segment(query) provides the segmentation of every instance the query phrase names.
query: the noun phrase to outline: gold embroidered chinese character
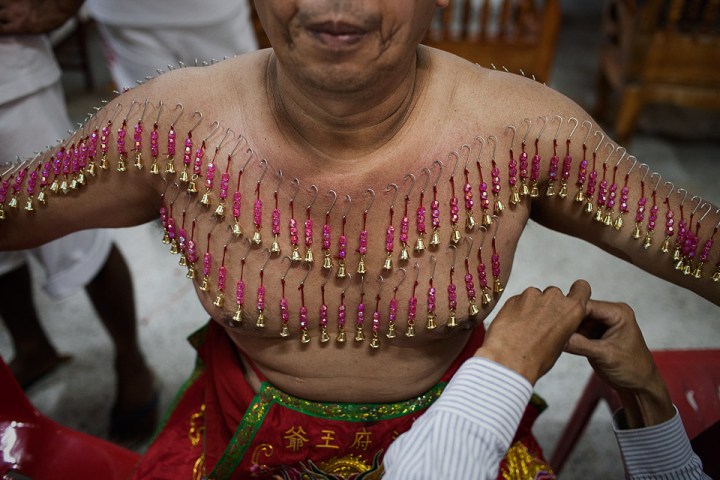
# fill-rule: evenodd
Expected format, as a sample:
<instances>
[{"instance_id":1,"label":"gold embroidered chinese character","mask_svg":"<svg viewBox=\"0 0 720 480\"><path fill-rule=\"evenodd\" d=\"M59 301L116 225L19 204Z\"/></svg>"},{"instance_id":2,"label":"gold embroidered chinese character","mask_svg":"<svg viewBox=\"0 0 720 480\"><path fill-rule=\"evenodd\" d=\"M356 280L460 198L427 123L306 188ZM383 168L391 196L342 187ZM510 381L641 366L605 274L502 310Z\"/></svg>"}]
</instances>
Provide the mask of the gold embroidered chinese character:
<instances>
[{"instance_id":1,"label":"gold embroidered chinese character","mask_svg":"<svg viewBox=\"0 0 720 480\"><path fill-rule=\"evenodd\" d=\"M362 431L356 432L354 441L350 448L359 448L366 451L372 442L371 439L372 432L367 431L363 426Z\"/></svg>"},{"instance_id":2,"label":"gold embroidered chinese character","mask_svg":"<svg viewBox=\"0 0 720 480\"><path fill-rule=\"evenodd\" d=\"M321 438L325 443L315 445L318 448L326 448L339 449L339 446L331 443L335 440L335 431L331 430L324 430L324 429L320 431L325 434Z\"/></svg>"},{"instance_id":3,"label":"gold embroidered chinese character","mask_svg":"<svg viewBox=\"0 0 720 480\"><path fill-rule=\"evenodd\" d=\"M296 452L304 446L304 443L310 440L304 436L308 433L304 431L302 427L292 427L286 431L284 437L288 442L286 448L290 449L294 452Z\"/></svg>"}]
</instances>

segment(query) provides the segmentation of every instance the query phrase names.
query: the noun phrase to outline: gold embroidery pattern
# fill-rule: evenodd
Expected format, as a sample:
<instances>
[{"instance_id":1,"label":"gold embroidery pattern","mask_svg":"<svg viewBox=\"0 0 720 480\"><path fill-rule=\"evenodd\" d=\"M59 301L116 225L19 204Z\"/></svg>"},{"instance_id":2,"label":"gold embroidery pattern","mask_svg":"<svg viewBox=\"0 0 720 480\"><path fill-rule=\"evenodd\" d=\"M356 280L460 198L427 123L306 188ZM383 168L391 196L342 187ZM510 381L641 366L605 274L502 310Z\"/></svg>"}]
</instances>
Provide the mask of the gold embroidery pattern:
<instances>
[{"instance_id":1,"label":"gold embroidery pattern","mask_svg":"<svg viewBox=\"0 0 720 480\"><path fill-rule=\"evenodd\" d=\"M503 480L551 480L556 478L550 466L531 454L525 445L520 442L516 442L508 451L505 458L507 462L501 472Z\"/></svg>"},{"instance_id":2,"label":"gold embroidery pattern","mask_svg":"<svg viewBox=\"0 0 720 480\"><path fill-rule=\"evenodd\" d=\"M379 404L323 403L310 401L291 396L281 391L267 383L263 383L259 392L245 414L228 446L213 470L211 477L221 479L228 478L240 463L271 406L276 403L311 416L351 422L376 421L408 415L427 407L435 401L441 394L446 384L440 383L424 394L404 402Z\"/></svg>"}]
</instances>

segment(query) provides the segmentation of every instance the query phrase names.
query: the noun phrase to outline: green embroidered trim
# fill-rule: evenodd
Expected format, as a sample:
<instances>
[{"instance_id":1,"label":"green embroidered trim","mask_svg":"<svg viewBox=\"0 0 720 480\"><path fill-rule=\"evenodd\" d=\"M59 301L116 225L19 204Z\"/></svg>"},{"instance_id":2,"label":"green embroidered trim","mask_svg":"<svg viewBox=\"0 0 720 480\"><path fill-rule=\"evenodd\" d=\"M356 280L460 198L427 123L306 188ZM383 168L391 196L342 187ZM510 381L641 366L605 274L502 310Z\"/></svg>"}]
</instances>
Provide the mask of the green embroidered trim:
<instances>
[{"instance_id":1,"label":"green embroidered trim","mask_svg":"<svg viewBox=\"0 0 720 480\"><path fill-rule=\"evenodd\" d=\"M210 478L220 480L229 478L243 458L270 408L275 404L315 417L351 422L379 421L408 415L428 407L438 398L446 386L444 382L438 384L424 394L404 402L359 404L345 403L328 403L314 402L291 396L266 383L261 384L260 392L256 395L223 454L210 474Z\"/></svg>"}]
</instances>

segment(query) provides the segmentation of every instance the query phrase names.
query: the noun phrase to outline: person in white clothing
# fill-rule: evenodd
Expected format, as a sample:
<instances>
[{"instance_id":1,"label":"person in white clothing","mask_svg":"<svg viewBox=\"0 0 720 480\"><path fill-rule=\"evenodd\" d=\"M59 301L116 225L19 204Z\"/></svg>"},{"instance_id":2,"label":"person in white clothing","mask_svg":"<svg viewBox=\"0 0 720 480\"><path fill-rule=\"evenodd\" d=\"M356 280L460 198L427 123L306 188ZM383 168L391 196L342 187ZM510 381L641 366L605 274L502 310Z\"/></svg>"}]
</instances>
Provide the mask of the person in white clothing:
<instances>
[{"instance_id":1,"label":"person in white clothing","mask_svg":"<svg viewBox=\"0 0 720 480\"><path fill-rule=\"evenodd\" d=\"M165 70L179 66L180 62L189 65L217 60L253 51L258 48L250 13L250 6L246 0L214 0L199 2L192 0L175 0L153 1L132 0L120 2L109 0L86 0L85 5L90 14L98 23L104 42L109 69L118 89L130 88L146 78L156 76L158 69Z\"/></svg>"},{"instance_id":2,"label":"person in white clothing","mask_svg":"<svg viewBox=\"0 0 720 480\"><path fill-rule=\"evenodd\" d=\"M673 405L663 379L657 370L631 308L623 304L589 300L590 288L586 282L577 280L566 297L558 288L550 287L541 292L533 287L508 300L488 329L485 344L459 369L437 402L391 445L385 457L385 479L495 479L498 474L498 464L507 451L536 381L552 367L562 351L585 356L599 376L620 395L624 407L614 415L613 427L623 458L627 478L658 479L707 479L700 460L693 452L677 411ZM513 342L514 349L502 348Z\"/></svg>"}]
</instances>

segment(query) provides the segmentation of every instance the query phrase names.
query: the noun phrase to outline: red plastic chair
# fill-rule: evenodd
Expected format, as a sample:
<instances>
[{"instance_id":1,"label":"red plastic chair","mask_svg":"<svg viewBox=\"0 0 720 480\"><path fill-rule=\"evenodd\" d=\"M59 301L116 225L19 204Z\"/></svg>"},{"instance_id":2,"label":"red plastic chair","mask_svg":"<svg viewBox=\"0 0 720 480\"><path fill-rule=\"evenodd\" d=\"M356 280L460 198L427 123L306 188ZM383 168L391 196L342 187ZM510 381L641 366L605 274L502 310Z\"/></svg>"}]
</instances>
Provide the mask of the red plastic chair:
<instances>
[{"instance_id":1,"label":"red plastic chair","mask_svg":"<svg viewBox=\"0 0 720 480\"><path fill-rule=\"evenodd\" d=\"M41 414L29 401L4 361L0 360L0 460L0 478L31 478L35 480L93 479L116 480L130 478L139 458L138 454L109 442L65 427Z\"/></svg>"},{"instance_id":2,"label":"red plastic chair","mask_svg":"<svg viewBox=\"0 0 720 480\"><path fill-rule=\"evenodd\" d=\"M655 362L667 385L671 398L678 409L688 436L691 440L713 425L720 421L720 350L669 350L652 352ZM598 376L593 373L590 378L576 406L554 451L550 462L555 472L559 473L584 430L599 401L605 400L613 412L622 407L621 402L615 391L606 386Z\"/></svg>"}]
</instances>

